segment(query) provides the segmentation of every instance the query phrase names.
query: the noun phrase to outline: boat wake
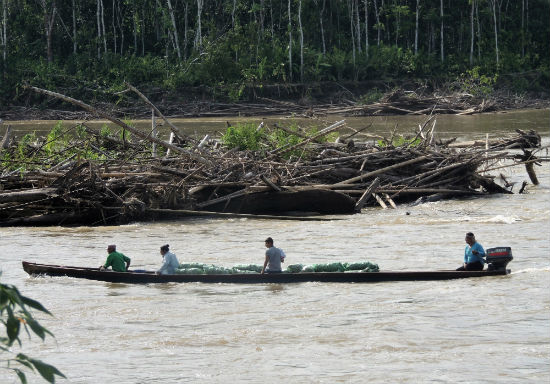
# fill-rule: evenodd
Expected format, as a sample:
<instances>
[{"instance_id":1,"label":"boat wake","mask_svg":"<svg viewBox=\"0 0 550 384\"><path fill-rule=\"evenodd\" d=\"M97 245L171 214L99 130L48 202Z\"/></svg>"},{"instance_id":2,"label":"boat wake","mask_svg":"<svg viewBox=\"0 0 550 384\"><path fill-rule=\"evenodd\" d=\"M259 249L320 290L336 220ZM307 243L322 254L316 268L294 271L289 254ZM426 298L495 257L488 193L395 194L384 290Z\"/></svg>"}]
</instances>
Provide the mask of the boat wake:
<instances>
[{"instance_id":1,"label":"boat wake","mask_svg":"<svg viewBox=\"0 0 550 384\"><path fill-rule=\"evenodd\" d=\"M548 267L536 268L528 268L511 272L510 274L513 275L518 274L538 272L550 272L550 266L546 266Z\"/></svg>"},{"instance_id":2,"label":"boat wake","mask_svg":"<svg viewBox=\"0 0 550 384\"><path fill-rule=\"evenodd\" d=\"M497 215L497 216L487 219L486 222L490 223L494 223L513 224L511 223L522 221L522 219L512 216L507 216Z\"/></svg>"}]
</instances>

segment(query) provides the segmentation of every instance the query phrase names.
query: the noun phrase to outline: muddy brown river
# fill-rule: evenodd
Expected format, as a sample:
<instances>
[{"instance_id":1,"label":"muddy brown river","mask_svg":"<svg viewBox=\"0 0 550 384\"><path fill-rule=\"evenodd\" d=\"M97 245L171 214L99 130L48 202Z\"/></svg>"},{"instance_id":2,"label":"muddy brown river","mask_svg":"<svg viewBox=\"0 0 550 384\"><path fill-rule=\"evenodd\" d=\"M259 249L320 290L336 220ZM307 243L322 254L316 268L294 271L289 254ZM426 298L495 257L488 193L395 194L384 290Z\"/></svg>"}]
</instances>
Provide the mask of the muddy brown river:
<instances>
[{"instance_id":1,"label":"muddy brown river","mask_svg":"<svg viewBox=\"0 0 550 384\"><path fill-rule=\"evenodd\" d=\"M528 193L400 206L396 209L369 208L353 216L335 216L324 222L202 218L158 223L138 223L117 227L0 228L0 263L2 283L16 284L22 293L40 301L54 316L38 315L39 320L56 336L45 340L23 336L21 351L58 367L68 377L59 383L243 383L542 383L550 378L550 162L535 168L541 185L527 187ZM198 283L146 285L116 284L61 277L28 277L21 267L21 260L64 265L98 266L105 261L107 244L116 243L119 251L132 258L133 268L153 269L160 265L159 246L168 242L180 261L208 263L229 267L236 264L263 263L264 239L271 235L287 255L287 263L316 263L372 261L383 270L454 269L462 263L465 233L472 230L483 247L512 246L512 275L451 281L352 284L320 283L239 285ZM512 133L515 128L535 129L543 135L543 145L550 145L550 110L467 116L438 116L436 128L443 138L457 136L464 140ZM369 133L380 134L396 126L405 133L425 118L386 118L379 118ZM188 132L213 132L224 127L225 121L186 121ZM518 187L528 177L522 165L501 171ZM356 129L371 123L370 118L345 119ZM18 379L0 368L0 383L15 383ZM30 383L39 382L38 376L30 376ZM538 154L548 156L546 148Z\"/></svg>"}]
</instances>

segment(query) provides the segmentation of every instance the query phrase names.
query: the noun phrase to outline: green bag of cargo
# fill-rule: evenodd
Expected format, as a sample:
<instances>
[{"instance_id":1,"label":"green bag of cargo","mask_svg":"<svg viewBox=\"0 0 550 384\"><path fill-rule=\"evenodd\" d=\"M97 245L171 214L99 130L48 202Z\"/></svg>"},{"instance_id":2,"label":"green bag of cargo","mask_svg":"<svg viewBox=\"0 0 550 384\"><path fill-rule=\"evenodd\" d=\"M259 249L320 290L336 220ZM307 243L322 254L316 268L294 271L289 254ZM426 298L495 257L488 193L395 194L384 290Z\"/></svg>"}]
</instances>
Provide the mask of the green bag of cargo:
<instances>
[{"instance_id":1,"label":"green bag of cargo","mask_svg":"<svg viewBox=\"0 0 550 384\"><path fill-rule=\"evenodd\" d=\"M204 273L207 274L230 274L232 271L223 267L219 267L214 265L209 265L204 268Z\"/></svg>"},{"instance_id":2,"label":"green bag of cargo","mask_svg":"<svg viewBox=\"0 0 550 384\"><path fill-rule=\"evenodd\" d=\"M235 265L233 268L237 273L241 271L249 271L253 272L260 273L262 269L262 266L253 264L248 264L250 265Z\"/></svg>"},{"instance_id":3,"label":"green bag of cargo","mask_svg":"<svg viewBox=\"0 0 550 384\"><path fill-rule=\"evenodd\" d=\"M303 265L301 264L291 264L293 265L289 265L286 269L286 272L293 273L297 273L302 272L303 268Z\"/></svg>"},{"instance_id":4,"label":"green bag of cargo","mask_svg":"<svg viewBox=\"0 0 550 384\"><path fill-rule=\"evenodd\" d=\"M379 266L377 264L369 263L367 261L368 266L361 271L364 272L379 272Z\"/></svg>"},{"instance_id":5,"label":"green bag of cargo","mask_svg":"<svg viewBox=\"0 0 550 384\"><path fill-rule=\"evenodd\" d=\"M343 272L345 269L343 264L339 262L334 262L336 263L322 264L316 264L312 267L314 267L314 272Z\"/></svg>"},{"instance_id":6,"label":"green bag of cargo","mask_svg":"<svg viewBox=\"0 0 550 384\"><path fill-rule=\"evenodd\" d=\"M370 267L372 264L368 262L356 262L354 263L345 263L345 269L351 271L359 270L363 270Z\"/></svg>"}]
</instances>

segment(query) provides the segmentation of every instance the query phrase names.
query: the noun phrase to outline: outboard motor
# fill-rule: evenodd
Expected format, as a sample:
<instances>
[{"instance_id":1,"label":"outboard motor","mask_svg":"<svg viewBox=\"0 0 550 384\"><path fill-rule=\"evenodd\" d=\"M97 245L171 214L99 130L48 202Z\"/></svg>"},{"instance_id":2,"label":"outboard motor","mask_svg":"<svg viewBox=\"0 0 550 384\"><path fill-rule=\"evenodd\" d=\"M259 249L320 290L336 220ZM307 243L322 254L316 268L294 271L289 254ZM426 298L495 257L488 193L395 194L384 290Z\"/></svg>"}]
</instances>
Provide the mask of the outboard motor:
<instances>
[{"instance_id":1,"label":"outboard motor","mask_svg":"<svg viewBox=\"0 0 550 384\"><path fill-rule=\"evenodd\" d=\"M485 259L488 264L488 270L501 270L506 269L507 264L513 259L511 247L496 247L492 248L486 249L486 257Z\"/></svg>"}]
</instances>

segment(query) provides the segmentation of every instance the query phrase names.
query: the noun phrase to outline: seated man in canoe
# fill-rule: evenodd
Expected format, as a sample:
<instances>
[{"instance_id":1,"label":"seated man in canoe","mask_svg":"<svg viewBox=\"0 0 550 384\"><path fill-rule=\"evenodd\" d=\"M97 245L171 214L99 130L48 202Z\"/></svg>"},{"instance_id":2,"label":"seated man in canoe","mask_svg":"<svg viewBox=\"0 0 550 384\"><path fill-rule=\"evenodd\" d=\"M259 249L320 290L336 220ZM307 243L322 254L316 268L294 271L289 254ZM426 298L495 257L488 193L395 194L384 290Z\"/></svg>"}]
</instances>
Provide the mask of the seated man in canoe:
<instances>
[{"instance_id":1,"label":"seated man in canoe","mask_svg":"<svg viewBox=\"0 0 550 384\"><path fill-rule=\"evenodd\" d=\"M160 247L160 252L163 257L163 263L160 269L155 272L158 274L174 274L176 270L179 266L179 263L175 255L169 251L169 245L167 244Z\"/></svg>"},{"instance_id":2,"label":"seated man in canoe","mask_svg":"<svg viewBox=\"0 0 550 384\"><path fill-rule=\"evenodd\" d=\"M108 256L106 260L105 264L100 267L100 270L105 270L109 267L112 267L112 270L118 272L126 272L130 265L131 259L123 254L116 251L116 245L109 245L107 248Z\"/></svg>"},{"instance_id":3,"label":"seated man in canoe","mask_svg":"<svg viewBox=\"0 0 550 384\"><path fill-rule=\"evenodd\" d=\"M281 273L282 271L281 264L286 256L282 250L274 246L273 238L269 237L265 240L266 249L264 264L261 273Z\"/></svg>"},{"instance_id":4,"label":"seated man in canoe","mask_svg":"<svg viewBox=\"0 0 550 384\"><path fill-rule=\"evenodd\" d=\"M479 271L483 270L485 261L483 257L485 256L485 252L482 245L477 242L473 233L469 231L466 235L465 240L467 244L465 248L464 261L463 266L459 267L456 271Z\"/></svg>"}]
</instances>

